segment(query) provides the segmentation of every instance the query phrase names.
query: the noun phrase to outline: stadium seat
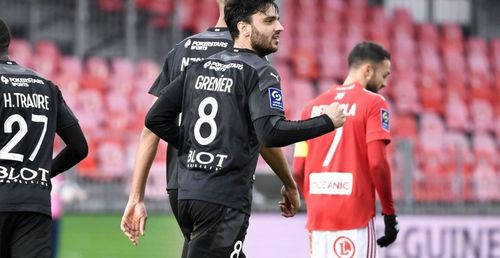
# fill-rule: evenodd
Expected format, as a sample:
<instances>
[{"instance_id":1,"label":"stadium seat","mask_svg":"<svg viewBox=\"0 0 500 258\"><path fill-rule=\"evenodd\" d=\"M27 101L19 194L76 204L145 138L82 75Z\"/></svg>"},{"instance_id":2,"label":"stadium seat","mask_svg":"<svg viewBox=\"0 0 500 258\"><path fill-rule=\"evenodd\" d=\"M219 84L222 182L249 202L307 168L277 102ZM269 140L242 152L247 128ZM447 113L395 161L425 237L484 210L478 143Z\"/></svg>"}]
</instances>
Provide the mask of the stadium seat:
<instances>
[{"instance_id":1,"label":"stadium seat","mask_svg":"<svg viewBox=\"0 0 500 258\"><path fill-rule=\"evenodd\" d=\"M197 10L197 6L196 4L197 0L181 0L183 1L178 1L179 4L178 9L178 15L179 23L181 27L183 30L192 31L196 28L196 19L193 19L193 17L196 17Z\"/></svg>"},{"instance_id":2,"label":"stadium seat","mask_svg":"<svg viewBox=\"0 0 500 258\"><path fill-rule=\"evenodd\" d=\"M106 135L106 137L100 140L97 149L97 168L99 172L97 176L101 180L110 180L115 179L122 176L126 170L125 153L124 154L125 147L120 139L111 139L109 136L111 135Z\"/></svg>"},{"instance_id":3,"label":"stadium seat","mask_svg":"<svg viewBox=\"0 0 500 258\"><path fill-rule=\"evenodd\" d=\"M442 30L441 49L444 51L449 51L456 52L460 54L463 54L463 33L461 29L458 24L452 23L448 23L441 26Z\"/></svg>"},{"instance_id":4,"label":"stadium seat","mask_svg":"<svg viewBox=\"0 0 500 258\"><path fill-rule=\"evenodd\" d=\"M437 49L429 48L423 44L419 46L419 53L416 59L419 63L421 72L431 75L439 80L443 78L444 69L439 55Z\"/></svg>"},{"instance_id":5,"label":"stadium seat","mask_svg":"<svg viewBox=\"0 0 500 258\"><path fill-rule=\"evenodd\" d=\"M26 40L20 39L11 39L11 40L9 48L9 55L11 59L15 61L19 64L23 66L28 67L31 65L31 60L33 53L31 46Z\"/></svg>"},{"instance_id":6,"label":"stadium seat","mask_svg":"<svg viewBox=\"0 0 500 258\"><path fill-rule=\"evenodd\" d=\"M392 113L395 114L391 118L392 127L391 130L392 135L397 139L405 139L409 140L413 143L416 143L418 138L418 132L416 119L415 115L402 114Z\"/></svg>"},{"instance_id":7,"label":"stadium seat","mask_svg":"<svg viewBox=\"0 0 500 258\"><path fill-rule=\"evenodd\" d=\"M393 30L394 28L393 34L396 35L403 34L413 36L414 32L414 26L413 19L409 10L405 8L396 8L394 9L393 18Z\"/></svg>"},{"instance_id":8,"label":"stadium seat","mask_svg":"<svg viewBox=\"0 0 500 258\"><path fill-rule=\"evenodd\" d=\"M104 92L107 90L108 86L110 71L109 73L109 68L105 59L98 57L90 57L84 62L85 66L84 72L81 78L81 84L82 88L91 89L95 89Z\"/></svg>"},{"instance_id":9,"label":"stadium seat","mask_svg":"<svg viewBox=\"0 0 500 258\"><path fill-rule=\"evenodd\" d=\"M98 0L98 3L100 10L108 12L115 12L122 11L124 7L124 0Z\"/></svg>"},{"instance_id":10,"label":"stadium seat","mask_svg":"<svg viewBox=\"0 0 500 258\"><path fill-rule=\"evenodd\" d=\"M418 27L417 32L417 36L418 40L420 43L430 47L437 48L438 48L439 40L439 33L436 27L433 23L429 22L422 22Z\"/></svg>"},{"instance_id":11,"label":"stadium seat","mask_svg":"<svg viewBox=\"0 0 500 258\"><path fill-rule=\"evenodd\" d=\"M463 132L455 131L449 131L445 134L444 143L444 150L446 153L446 163L449 169L454 172L466 175L470 175L472 171L472 167L474 160L474 154L472 153L471 144L469 138Z\"/></svg>"},{"instance_id":12,"label":"stadium seat","mask_svg":"<svg viewBox=\"0 0 500 258\"><path fill-rule=\"evenodd\" d=\"M292 63L294 68L294 73L298 78L309 79L313 80L319 78L319 71L316 57L314 52L313 52L308 48L300 48L293 51Z\"/></svg>"},{"instance_id":13,"label":"stadium seat","mask_svg":"<svg viewBox=\"0 0 500 258\"><path fill-rule=\"evenodd\" d=\"M474 169L473 177L475 189L475 195L478 200L484 202L489 202L494 201L498 202L500 199L500 188L498 187L500 183L500 179L499 174L495 171L495 167L490 163L484 160L480 160Z\"/></svg>"},{"instance_id":14,"label":"stadium seat","mask_svg":"<svg viewBox=\"0 0 500 258\"><path fill-rule=\"evenodd\" d=\"M493 100L492 91L492 87L490 87L490 83L488 77L482 74L476 74L471 74L469 84L469 88L470 98L475 99L481 99L489 101Z\"/></svg>"},{"instance_id":15,"label":"stadium seat","mask_svg":"<svg viewBox=\"0 0 500 258\"><path fill-rule=\"evenodd\" d=\"M494 125L494 121L495 115L490 102L488 100L480 99L473 99L470 104L469 111L470 109L470 115L472 124L472 128L474 132L489 132L493 131Z\"/></svg>"},{"instance_id":16,"label":"stadium seat","mask_svg":"<svg viewBox=\"0 0 500 258\"><path fill-rule=\"evenodd\" d=\"M445 101L445 116L446 124L449 129L457 130L462 132L470 130L470 125L469 112L465 102L457 93L453 92L448 92L447 98Z\"/></svg>"},{"instance_id":17,"label":"stadium seat","mask_svg":"<svg viewBox=\"0 0 500 258\"><path fill-rule=\"evenodd\" d=\"M420 109L419 100L419 96L416 84L412 76L406 76L403 74L399 74L396 82L392 84L392 95L394 99L395 105L397 112L407 114L413 114L417 113Z\"/></svg>"},{"instance_id":18,"label":"stadium seat","mask_svg":"<svg viewBox=\"0 0 500 258\"><path fill-rule=\"evenodd\" d=\"M423 111L427 111L434 112L438 113L440 115L444 115L444 107L443 103L444 97L443 89L434 74L422 73L419 78L419 85L418 89L420 98L420 103Z\"/></svg>"},{"instance_id":19,"label":"stadium seat","mask_svg":"<svg viewBox=\"0 0 500 258\"><path fill-rule=\"evenodd\" d=\"M472 137L472 148L476 158L476 161L479 162L483 159L488 162L495 166L499 164L497 146L497 144L492 135L488 133L474 133Z\"/></svg>"}]
</instances>

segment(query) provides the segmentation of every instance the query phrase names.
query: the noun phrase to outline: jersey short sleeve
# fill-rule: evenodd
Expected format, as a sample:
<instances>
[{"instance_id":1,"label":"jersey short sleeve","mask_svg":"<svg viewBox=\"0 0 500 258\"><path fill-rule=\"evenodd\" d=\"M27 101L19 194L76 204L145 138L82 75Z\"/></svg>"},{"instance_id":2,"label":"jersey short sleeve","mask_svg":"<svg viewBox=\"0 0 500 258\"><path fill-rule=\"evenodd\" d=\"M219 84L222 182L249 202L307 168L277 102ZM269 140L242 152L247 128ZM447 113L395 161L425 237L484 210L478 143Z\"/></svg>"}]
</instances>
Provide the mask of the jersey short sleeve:
<instances>
[{"instance_id":1,"label":"jersey short sleeve","mask_svg":"<svg viewBox=\"0 0 500 258\"><path fill-rule=\"evenodd\" d=\"M385 140L389 142L391 141L390 134L390 113L387 102L380 97L368 110L367 126L366 131L366 142L368 143L372 141L379 140Z\"/></svg>"},{"instance_id":2,"label":"jersey short sleeve","mask_svg":"<svg viewBox=\"0 0 500 258\"><path fill-rule=\"evenodd\" d=\"M149 93L157 97L160 95L160 91L164 88L163 87L169 84L171 80L170 81L169 69L171 69L169 64L171 59L173 58L175 48L169 52L162 68L161 72L158 76L149 90Z\"/></svg>"},{"instance_id":3,"label":"jersey short sleeve","mask_svg":"<svg viewBox=\"0 0 500 258\"><path fill-rule=\"evenodd\" d=\"M249 104L251 115L253 121L261 117L268 116L284 116L284 107L283 96L281 90L281 85L280 78L277 71L269 65L257 70L259 76L259 80L249 96Z\"/></svg>"},{"instance_id":4,"label":"jersey short sleeve","mask_svg":"<svg viewBox=\"0 0 500 258\"><path fill-rule=\"evenodd\" d=\"M66 103L59 89L56 86L58 96L57 121L57 131L64 129L78 123L78 120L72 111Z\"/></svg>"}]
</instances>

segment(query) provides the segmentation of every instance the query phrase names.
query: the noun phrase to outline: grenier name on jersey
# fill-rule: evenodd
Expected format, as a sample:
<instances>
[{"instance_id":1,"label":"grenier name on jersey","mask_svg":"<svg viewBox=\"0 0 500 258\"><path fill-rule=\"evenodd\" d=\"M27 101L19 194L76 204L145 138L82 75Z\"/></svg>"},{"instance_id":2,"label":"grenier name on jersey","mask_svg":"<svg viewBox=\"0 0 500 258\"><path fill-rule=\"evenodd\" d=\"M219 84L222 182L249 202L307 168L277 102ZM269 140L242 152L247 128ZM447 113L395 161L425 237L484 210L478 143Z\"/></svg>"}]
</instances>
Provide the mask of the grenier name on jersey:
<instances>
[{"instance_id":1,"label":"grenier name on jersey","mask_svg":"<svg viewBox=\"0 0 500 258\"><path fill-rule=\"evenodd\" d=\"M200 90L213 91L218 92L231 93L231 89L234 83L232 78L228 78L220 77L222 78L207 76L199 75L196 80L195 87L195 89Z\"/></svg>"}]
</instances>

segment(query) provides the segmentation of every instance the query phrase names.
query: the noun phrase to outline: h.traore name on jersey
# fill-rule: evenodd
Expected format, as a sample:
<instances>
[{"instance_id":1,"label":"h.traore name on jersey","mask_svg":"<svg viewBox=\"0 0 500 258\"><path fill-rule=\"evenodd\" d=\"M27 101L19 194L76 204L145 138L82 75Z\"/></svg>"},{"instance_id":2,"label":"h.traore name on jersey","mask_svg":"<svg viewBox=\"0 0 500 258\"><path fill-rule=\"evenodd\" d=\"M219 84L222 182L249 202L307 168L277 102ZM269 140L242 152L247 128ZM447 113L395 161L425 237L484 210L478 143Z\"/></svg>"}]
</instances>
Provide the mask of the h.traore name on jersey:
<instances>
[{"instance_id":1,"label":"h.traore name on jersey","mask_svg":"<svg viewBox=\"0 0 500 258\"><path fill-rule=\"evenodd\" d=\"M13 92L15 93L10 93L6 92L8 93L3 93L2 98L3 108L33 108L49 110L49 96L34 93L28 94Z\"/></svg>"}]
</instances>

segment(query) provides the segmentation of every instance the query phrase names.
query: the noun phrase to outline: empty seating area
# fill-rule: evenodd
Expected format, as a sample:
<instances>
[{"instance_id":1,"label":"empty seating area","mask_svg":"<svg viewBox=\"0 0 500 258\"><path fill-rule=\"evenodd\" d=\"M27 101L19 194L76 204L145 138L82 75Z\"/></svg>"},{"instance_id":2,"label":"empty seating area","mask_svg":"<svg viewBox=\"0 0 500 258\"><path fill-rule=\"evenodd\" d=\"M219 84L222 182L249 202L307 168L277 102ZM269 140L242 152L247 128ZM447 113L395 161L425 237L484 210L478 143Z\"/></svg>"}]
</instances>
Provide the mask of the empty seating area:
<instances>
[{"instance_id":1,"label":"empty seating area","mask_svg":"<svg viewBox=\"0 0 500 258\"><path fill-rule=\"evenodd\" d=\"M488 39L472 36L468 38L457 24L415 23L407 10L400 8L389 14L382 7L368 5L365 0L336 1L318 0L285 0L281 7L281 21L285 27L280 40L280 49L271 59L281 75L287 117L296 120L307 102L336 83L341 83L347 72L347 54L356 43L363 40L377 41L391 51L393 67L389 85L380 93L388 98L391 106L391 129L394 139L389 150L392 160L394 191L400 201L408 191L417 201L453 203L459 201L500 202L500 162L497 158L500 150L500 39ZM35 70L59 85L67 102L77 115L90 143L90 155L78 168L79 176L93 180L110 180L123 177L131 171L144 116L154 99L146 92L162 68L150 59L134 62L118 57L107 59L95 56L84 59L61 55L56 45L50 41L40 41L33 45L21 39L12 41L10 57L14 60ZM214 24L219 12L212 0L178 0L180 24L185 31L200 31ZM154 13L151 17L152 26L168 26L168 18L173 12L172 0L136 0L136 7ZM112 12L124 10L124 2L120 0L98 0L101 10ZM161 144L154 166L160 170L165 168L165 144ZM405 141L411 144L410 153L398 146ZM291 162L293 147L288 147L284 150ZM411 189L403 189L405 180L411 180ZM268 170L262 159L257 170Z\"/></svg>"}]
</instances>

